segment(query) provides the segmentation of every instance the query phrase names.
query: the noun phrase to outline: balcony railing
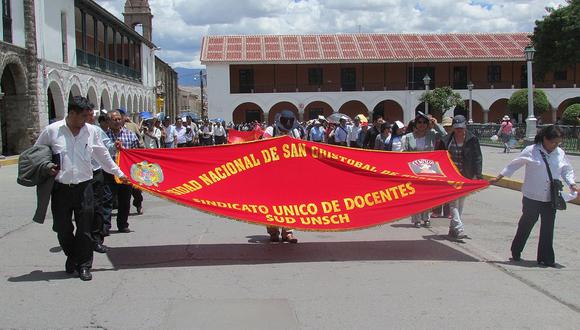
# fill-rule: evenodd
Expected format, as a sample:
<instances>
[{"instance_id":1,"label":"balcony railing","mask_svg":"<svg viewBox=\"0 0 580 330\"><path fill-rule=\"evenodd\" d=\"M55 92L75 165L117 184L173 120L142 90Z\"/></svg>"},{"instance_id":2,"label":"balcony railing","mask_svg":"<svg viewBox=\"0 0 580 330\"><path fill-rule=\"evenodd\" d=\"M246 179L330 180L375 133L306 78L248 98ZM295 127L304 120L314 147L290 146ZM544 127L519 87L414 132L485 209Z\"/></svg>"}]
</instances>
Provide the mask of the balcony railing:
<instances>
[{"instance_id":1,"label":"balcony railing","mask_svg":"<svg viewBox=\"0 0 580 330\"><path fill-rule=\"evenodd\" d=\"M240 93L285 93L308 92L347 92L342 87L340 83L326 83L323 85L311 85L307 83L302 83L298 84L257 84L241 87L231 88L231 93L237 94ZM424 91L423 83L419 89L419 83L412 84L411 82L389 82L385 83L381 82L368 82L363 85L357 84L355 91L398 91L411 90L413 85L415 90ZM477 81L471 81L474 85L474 90L497 89L520 89L521 81L497 81L493 82L487 81ZM551 81L549 82L542 82L534 83L536 88L575 88L573 81ZM440 87L453 86L455 90L467 90L467 83L463 83L444 81L438 81L429 85L430 90Z\"/></svg>"},{"instance_id":2,"label":"balcony railing","mask_svg":"<svg viewBox=\"0 0 580 330\"><path fill-rule=\"evenodd\" d=\"M137 81L141 81L141 73L133 69L123 65L115 62L95 55L84 51L80 49L76 49L77 59L77 64L81 66L87 67L93 70Z\"/></svg>"}]
</instances>

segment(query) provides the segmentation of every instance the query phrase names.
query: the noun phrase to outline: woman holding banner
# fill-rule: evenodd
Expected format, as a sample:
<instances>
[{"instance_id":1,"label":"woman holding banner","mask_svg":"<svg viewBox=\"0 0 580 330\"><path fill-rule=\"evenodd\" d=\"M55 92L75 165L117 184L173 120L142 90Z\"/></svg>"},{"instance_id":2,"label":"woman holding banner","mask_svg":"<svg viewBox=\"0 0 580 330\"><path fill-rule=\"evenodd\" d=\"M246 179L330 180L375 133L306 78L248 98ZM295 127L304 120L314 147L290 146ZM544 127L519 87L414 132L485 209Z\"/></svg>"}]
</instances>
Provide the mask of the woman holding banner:
<instances>
[{"instance_id":1,"label":"woman holding banner","mask_svg":"<svg viewBox=\"0 0 580 330\"><path fill-rule=\"evenodd\" d=\"M433 151L435 148L436 142L442 137L446 135L446 133L442 126L438 124L436 118L418 111L417 115L414 122L415 126L412 132L405 135L403 141L403 151ZM412 222L416 228L421 228L421 220L423 222L424 227L430 227L430 215L429 210L412 216Z\"/></svg>"}]
</instances>

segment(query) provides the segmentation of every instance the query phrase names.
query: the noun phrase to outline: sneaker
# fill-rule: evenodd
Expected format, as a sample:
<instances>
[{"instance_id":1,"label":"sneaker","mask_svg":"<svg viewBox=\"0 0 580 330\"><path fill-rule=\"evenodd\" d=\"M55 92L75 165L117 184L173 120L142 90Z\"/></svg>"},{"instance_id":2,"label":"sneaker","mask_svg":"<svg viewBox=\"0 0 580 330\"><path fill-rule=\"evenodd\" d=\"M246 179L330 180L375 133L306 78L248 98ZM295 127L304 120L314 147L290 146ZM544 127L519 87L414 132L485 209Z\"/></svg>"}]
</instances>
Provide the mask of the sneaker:
<instances>
[{"instance_id":1,"label":"sneaker","mask_svg":"<svg viewBox=\"0 0 580 330\"><path fill-rule=\"evenodd\" d=\"M421 223L419 222L415 222L414 225L415 228L420 228L421 227Z\"/></svg>"},{"instance_id":2,"label":"sneaker","mask_svg":"<svg viewBox=\"0 0 580 330\"><path fill-rule=\"evenodd\" d=\"M467 237L467 235L465 235L463 231L457 231L451 228L450 227L448 234L449 237L456 239L463 239Z\"/></svg>"},{"instance_id":3,"label":"sneaker","mask_svg":"<svg viewBox=\"0 0 580 330\"><path fill-rule=\"evenodd\" d=\"M430 220L426 220L425 222L424 220L424 226L425 228L429 228L431 227L431 223Z\"/></svg>"}]
</instances>

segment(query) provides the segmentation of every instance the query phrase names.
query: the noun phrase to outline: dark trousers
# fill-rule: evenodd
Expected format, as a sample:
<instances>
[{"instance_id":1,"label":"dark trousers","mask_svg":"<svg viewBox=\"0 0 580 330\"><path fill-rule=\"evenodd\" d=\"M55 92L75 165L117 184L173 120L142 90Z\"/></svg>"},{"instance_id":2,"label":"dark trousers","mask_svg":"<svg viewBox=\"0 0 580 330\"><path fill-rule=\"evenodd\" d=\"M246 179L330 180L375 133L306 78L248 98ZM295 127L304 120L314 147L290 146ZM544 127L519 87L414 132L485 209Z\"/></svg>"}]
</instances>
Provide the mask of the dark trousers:
<instances>
[{"instance_id":1,"label":"dark trousers","mask_svg":"<svg viewBox=\"0 0 580 330\"><path fill-rule=\"evenodd\" d=\"M57 234L58 241L65 254L70 261L79 267L91 267L93 259L93 243L91 232L93 228L94 210L94 198L92 180L75 185L66 185L55 182L51 197L51 208L53 216L53 229ZM73 222L73 214L76 227L76 231Z\"/></svg>"},{"instance_id":2,"label":"dark trousers","mask_svg":"<svg viewBox=\"0 0 580 330\"><path fill-rule=\"evenodd\" d=\"M227 140L226 142L226 136L216 136L214 137L215 141L216 146L217 145L226 144Z\"/></svg>"},{"instance_id":3,"label":"dark trousers","mask_svg":"<svg viewBox=\"0 0 580 330\"><path fill-rule=\"evenodd\" d=\"M121 230L129 227L128 220L130 209L131 202L132 188L130 185L120 184L116 183L113 175L108 173L104 173L105 181L109 187L113 196L117 195L116 196L117 202L117 216L116 220L118 229Z\"/></svg>"},{"instance_id":4,"label":"dark trousers","mask_svg":"<svg viewBox=\"0 0 580 330\"><path fill-rule=\"evenodd\" d=\"M133 187L132 186L131 194L133 198L133 202L132 203L134 207L138 208L142 207L143 197L142 192L140 189Z\"/></svg>"},{"instance_id":5,"label":"dark trousers","mask_svg":"<svg viewBox=\"0 0 580 330\"><path fill-rule=\"evenodd\" d=\"M537 254L537 261L549 264L554 263L555 259L553 247L553 235L556 210L551 207L551 202L541 202L523 197L522 206L522 215L519 221L517 232L513 240L511 247L512 253L520 254L523 250L530 233L538 219L541 215L541 221L539 242Z\"/></svg>"},{"instance_id":6,"label":"dark trousers","mask_svg":"<svg viewBox=\"0 0 580 330\"><path fill-rule=\"evenodd\" d=\"M105 183L104 172L100 169L93 172L94 209L94 219L92 232L92 236L95 243L104 243L104 237L109 235L109 231L111 227L112 196L109 186Z\"/></svg>"}]
</instances>

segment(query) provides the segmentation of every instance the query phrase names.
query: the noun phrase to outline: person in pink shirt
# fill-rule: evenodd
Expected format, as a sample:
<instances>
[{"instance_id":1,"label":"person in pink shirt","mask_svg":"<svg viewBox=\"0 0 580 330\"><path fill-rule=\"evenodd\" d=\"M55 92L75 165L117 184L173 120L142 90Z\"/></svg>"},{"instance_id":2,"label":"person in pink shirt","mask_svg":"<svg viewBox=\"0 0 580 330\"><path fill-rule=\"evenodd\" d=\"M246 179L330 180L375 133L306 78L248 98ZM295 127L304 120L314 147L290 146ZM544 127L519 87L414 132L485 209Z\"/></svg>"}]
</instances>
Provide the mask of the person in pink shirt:
<instances>
[{"instance_id":1,"label":"person in pink shirt","mask_svg":"<svg viewBox=\"0 0 580 330\"><path fill-rule=\"evenodd\" d=\"M510 144L509 142L512 136L512 132L513 126L508 115L505 115L502 119L501 126L499 130L498 134L501 138L502 142L504 145L504 153L510 153Z\"/></svg>"}]
</instances>

